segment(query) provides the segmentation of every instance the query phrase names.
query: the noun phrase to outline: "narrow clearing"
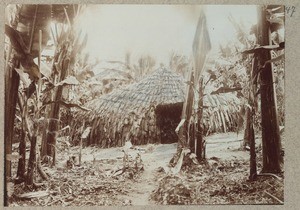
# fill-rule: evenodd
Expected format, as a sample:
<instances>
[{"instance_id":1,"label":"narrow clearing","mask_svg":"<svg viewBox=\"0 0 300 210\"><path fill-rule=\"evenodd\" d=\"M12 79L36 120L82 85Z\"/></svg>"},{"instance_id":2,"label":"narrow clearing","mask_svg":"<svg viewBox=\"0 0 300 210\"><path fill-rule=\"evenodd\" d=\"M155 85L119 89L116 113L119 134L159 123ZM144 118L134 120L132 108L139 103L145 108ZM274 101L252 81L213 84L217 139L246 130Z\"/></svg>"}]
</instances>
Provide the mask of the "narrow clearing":
<instances>
[{"instance_id":1,"label":"narrow clearing","mask_svg":"<svg viewBox=\"0 0 300 210\"><path fill-rule=\"evenodd\" d=\"M200 165L190 166L176 175L166 173L168 164L176 151L177 144L163 144L157 145L151 144L140 146L101 149L96 147L83 148L81 164L78 163L78 147L59 146L64 149L58 152L57 163L55 168L43 164L44 171L52 178L36 189L26 189L23 184L14 185L14 194L11 198L12 206L29 206L33 205L46 206L77 206L122 205L188 204L198 204L259 203L281 203L283 199L283 177L280 181L270 178L261 178L256 182L248 183L249 152L240 150L242 136L235 133L214 134L207 138L206 152L209 165ZM75 156L75 162L70 165L68 158ZM258 169L261 161L258 155ZM32 191L38 192L33 195ZM42 181L36 179L37 183ZM269 192L264 191L269 188Z\"/></svg>"},{"instance_id":2,"label":"narrow clearing","mask_svg":"<svg viewBox=\"0 0 300 210\"><path fill-rule=\"evenodd\" d=\"M177 144L154 145L152 144L150 145L145 145L136 147L128 151L129 155L135 157L139 151L141 153L141 157L143 164L143 171L140 177L139 177L130 185L131 191L130 190L127 195L122 195L121 198L127 203L134 205L148 205L155 204L149 201L150 195L152 191L156 188L158 184L155 180L157 174L156 170L160 167L165 168L175 153ZM123 148L96 149L91 151L91 148L85 148L83 151L83 161L91 162L94 158L97 160L102 160L109 159L113 160L117 159L121 160L124 155L122 151Z\"/></svg>"},{"instance_id":3,"label":"narrow clearing","mask_svg":"<svg viewBox=\"0 0 300 210\"><path fill-rule=\"evenodd\" d=\"M177 143L173 144L149 145L137 146L127 152L132 156L135 157L138 151L140 151L142 160L144 165L144 170L139 178L130 186L131 190L125 195L120 196L125 202L134 205L150 205L155 203L149 199L152 192L154 190L158 187L157 176L157 168L166 168L171 159L176 152ZM236 159L249 159L249 152L239 150L241 142L241 135L237 136L237 133L227 133L225 134L216 134L207 138L207 158L216 157L223 160ZM124 154L122 151L123 148L117 148L99 149L90 147L83 149L83 161L90 162L94 159L98 160L111 159L113 160L122 158Z\"/></svg>"}]
</instances>

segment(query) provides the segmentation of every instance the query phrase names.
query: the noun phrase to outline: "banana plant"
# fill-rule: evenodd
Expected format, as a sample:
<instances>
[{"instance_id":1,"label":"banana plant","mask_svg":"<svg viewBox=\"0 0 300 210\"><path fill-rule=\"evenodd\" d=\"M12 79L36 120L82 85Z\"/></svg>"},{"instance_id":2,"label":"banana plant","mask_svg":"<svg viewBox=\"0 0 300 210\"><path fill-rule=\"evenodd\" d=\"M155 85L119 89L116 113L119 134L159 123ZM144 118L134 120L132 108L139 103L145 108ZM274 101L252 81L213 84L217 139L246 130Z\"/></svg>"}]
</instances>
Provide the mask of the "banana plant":
<instances>
[{"instance_id":1,"label":"banana plant","mask_svg":"<svg viewBox=\"0 0 300 210\"><path fill-rule=\"evenodd\" d=\"M66 18L65 14L69 12L69 16L75 16L76 6L66 5L27 5L8 5L6 9L6 18L5 31L8 47L5 52L6 57L5 74L5 152L8 157L11 153L11 145L13 136L15 114L20 78L24 81L21 75L26 73L30 76L28 81L30 85L26 87L25 102L35 94L35 102L40 108L41 81L43 76L40 70L41 56L41 52L46 45L51 35L50 30L50 21L63 22ZM32 121L32 126L25 126L30 133L29 138L31 142L31 148L28 169L27 176L28 180L27 184L32 184L33 180L31 174L34 170L36 158L36 130L39 123L36 119ZM5 177L11 177L10 160L6 158ZM24 175L24 160L19 166L19 175ZM20 153L24 153L24 149L25 145L23 140L20 142ZM30 121L25 113L23 119L25 123ZM7 189L5 189L5 205L7 205ZM38 64L33 60L38 57ZM37 108L34 113L38 114ZM26 102L22 104L26 107ZM22 113L26 112L26 108ZM7 178L5 186L7 186Z\"/></svg>"}]
</instances>

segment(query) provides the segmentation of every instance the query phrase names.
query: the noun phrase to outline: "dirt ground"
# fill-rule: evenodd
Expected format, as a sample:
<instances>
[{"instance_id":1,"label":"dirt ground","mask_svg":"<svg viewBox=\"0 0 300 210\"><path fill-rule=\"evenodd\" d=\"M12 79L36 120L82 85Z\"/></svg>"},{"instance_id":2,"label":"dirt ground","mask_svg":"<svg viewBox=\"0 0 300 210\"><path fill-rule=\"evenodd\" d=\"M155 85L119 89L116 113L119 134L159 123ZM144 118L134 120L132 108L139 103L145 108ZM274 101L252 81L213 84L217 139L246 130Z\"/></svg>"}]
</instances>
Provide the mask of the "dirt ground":
<instances>
[{"instance_id":1,"label":"dirt ground","mask_svg":"<svg viewBox=\"0 0 300 210\"><path fill-rule=\"evenodd\" d=\"M142 149L140 151L144 166L144 170L140 178L133 183L131 187L133 189L123 198L131 201L131 205L149 205L154 203L149 200L151 192L158 186L156 179L157 173L157 169L161 167L163 168L167 168L168 163L176 152L177 144L169 144L153 145L153 144L134 147ZM235 133L224 133L222 134L216 134L207 138L207 158L217 157L223 160L238 159L242 159L246 160L249 159L249 152L239 150L241 143L242 136ZM85 148L83 151L83 161L91 162L94 158L97 160L114 159L121 159L123 156L122 148L96 149L98 148ZM135 156L139 149L129 151L130 155Z\"/></svg>"},{"instance_id":2,"label":"dirt ground","mask_svg":"<svg viewBox=\"0 0 300 210\"><path fill-rule=\"evenodd\" d=\"M283 177L278 177L279 181L271 177L261 177L254 183L249 183L248 179L249 173L249 152L240 150L242 136L235 133L228 133L224 134L216 134L206 138L206 151L208 162L207 166L196 166L188 168L178 174L174 175L168 173L168 163L176 152L176 144L145 145L141 146L102 149L95 147L87 147L82 150L81 165L78 161L78 147L66 147L58 153L56 167L44 167L45 171L51 178L35 191L45 195L22 199L19 195L31 191L19 185L14 185L14 193L10 199L10 206L28 206L32 205L53 206L83 206L106 205L144 205L167 204L207 204L216 203L220 204L231 203L262 203L266 204L271 203L280 204L283 200ZM74 165L66 165L70 156L75 156ZM268 188L270 192L265 192L264 185ZM262 167L259 161L258 155L258 168ZM126 158L122 150L126 150ZM258 148L260 143L258 138L257 142Z\"/></svg>"}]
</instances>

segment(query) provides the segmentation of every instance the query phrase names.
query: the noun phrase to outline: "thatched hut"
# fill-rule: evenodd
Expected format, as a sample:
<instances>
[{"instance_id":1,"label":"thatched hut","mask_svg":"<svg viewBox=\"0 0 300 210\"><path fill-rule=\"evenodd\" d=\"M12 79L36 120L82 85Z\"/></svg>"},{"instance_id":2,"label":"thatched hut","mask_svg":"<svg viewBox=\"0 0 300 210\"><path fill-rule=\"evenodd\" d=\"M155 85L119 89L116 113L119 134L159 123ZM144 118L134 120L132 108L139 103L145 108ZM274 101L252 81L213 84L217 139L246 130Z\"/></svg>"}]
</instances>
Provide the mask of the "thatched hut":
<instances>
[{"instance_id":1,"label":"thatched hut","mask_svg":"<svg viewBox=\"0 0 300 210\"><path fill-rule=\"evenodd\" d=\"M182 107L182 103L184 99L184 82L182 77L174 72L163 68L160 68L147 77L137 83L130 85L125 88L114 91L97 99L92 101L87 106L94 110L90 114L92 121L89 123L92 128L87 144L96 144L103 147L122 146L126 140L130 140L134 144L161 143L178 141L174 132L179 121Z\"/></svg>"},{"instance_id":2,"label":"thatched hut","mask_svg":"<svg viewBox=\"0 0 300 210\"><path fill-rule=\"evenodd\" d=\"M111 147L124 145L125 141L129 140L135 145L151 143L168 143L177 142L178 138L175 132L176 127L180 121L182 108L185 95L185 85L183 77L173 71L164 68L160 68L139 82L129 85L122 89L115 90L108 94L102 96L86 104L92 111L87 114L85 127L91 126L91 131L86 143L88 145L98 145L101 147ZM233 94L228 94L208 95L204 96L204 119L203 123L204 129L208 132L225 132L231 130L236 127L238 119L239 99ZM82 125L81 121L78 125Z\"/></svg>"}]
</instances>

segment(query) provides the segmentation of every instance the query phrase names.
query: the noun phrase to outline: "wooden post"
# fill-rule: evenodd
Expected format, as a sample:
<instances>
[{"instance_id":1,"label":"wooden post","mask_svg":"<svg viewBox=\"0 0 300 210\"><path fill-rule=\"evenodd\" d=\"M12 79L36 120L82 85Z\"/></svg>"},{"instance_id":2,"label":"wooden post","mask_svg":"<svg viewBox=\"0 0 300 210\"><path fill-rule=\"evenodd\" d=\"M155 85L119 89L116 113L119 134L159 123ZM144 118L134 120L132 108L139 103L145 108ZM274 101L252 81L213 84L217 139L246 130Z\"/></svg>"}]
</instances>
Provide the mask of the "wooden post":
<instances>
[{"instance_id":1,"label":"wooden post","mask_svg":"<svg viewBox=\"0 0 300 210\"><path fill-rule=\"evenodd\" d=\"M263 165L262 172L275 173L280 172L280 141L279 128L277 116L276 105L275 85L273 79L273 71L271 63L267 63L260 73L260 82L261 104L262 131L262 139L263 161ZM266 18L266 6L258 6L258 44L262 46L263 45L271 45L270 34L270 24ZM270 52L266 50L258 54L258 58L261 66L265 65L265 62L271 59Z\"/></svg>"}]
</instances>

